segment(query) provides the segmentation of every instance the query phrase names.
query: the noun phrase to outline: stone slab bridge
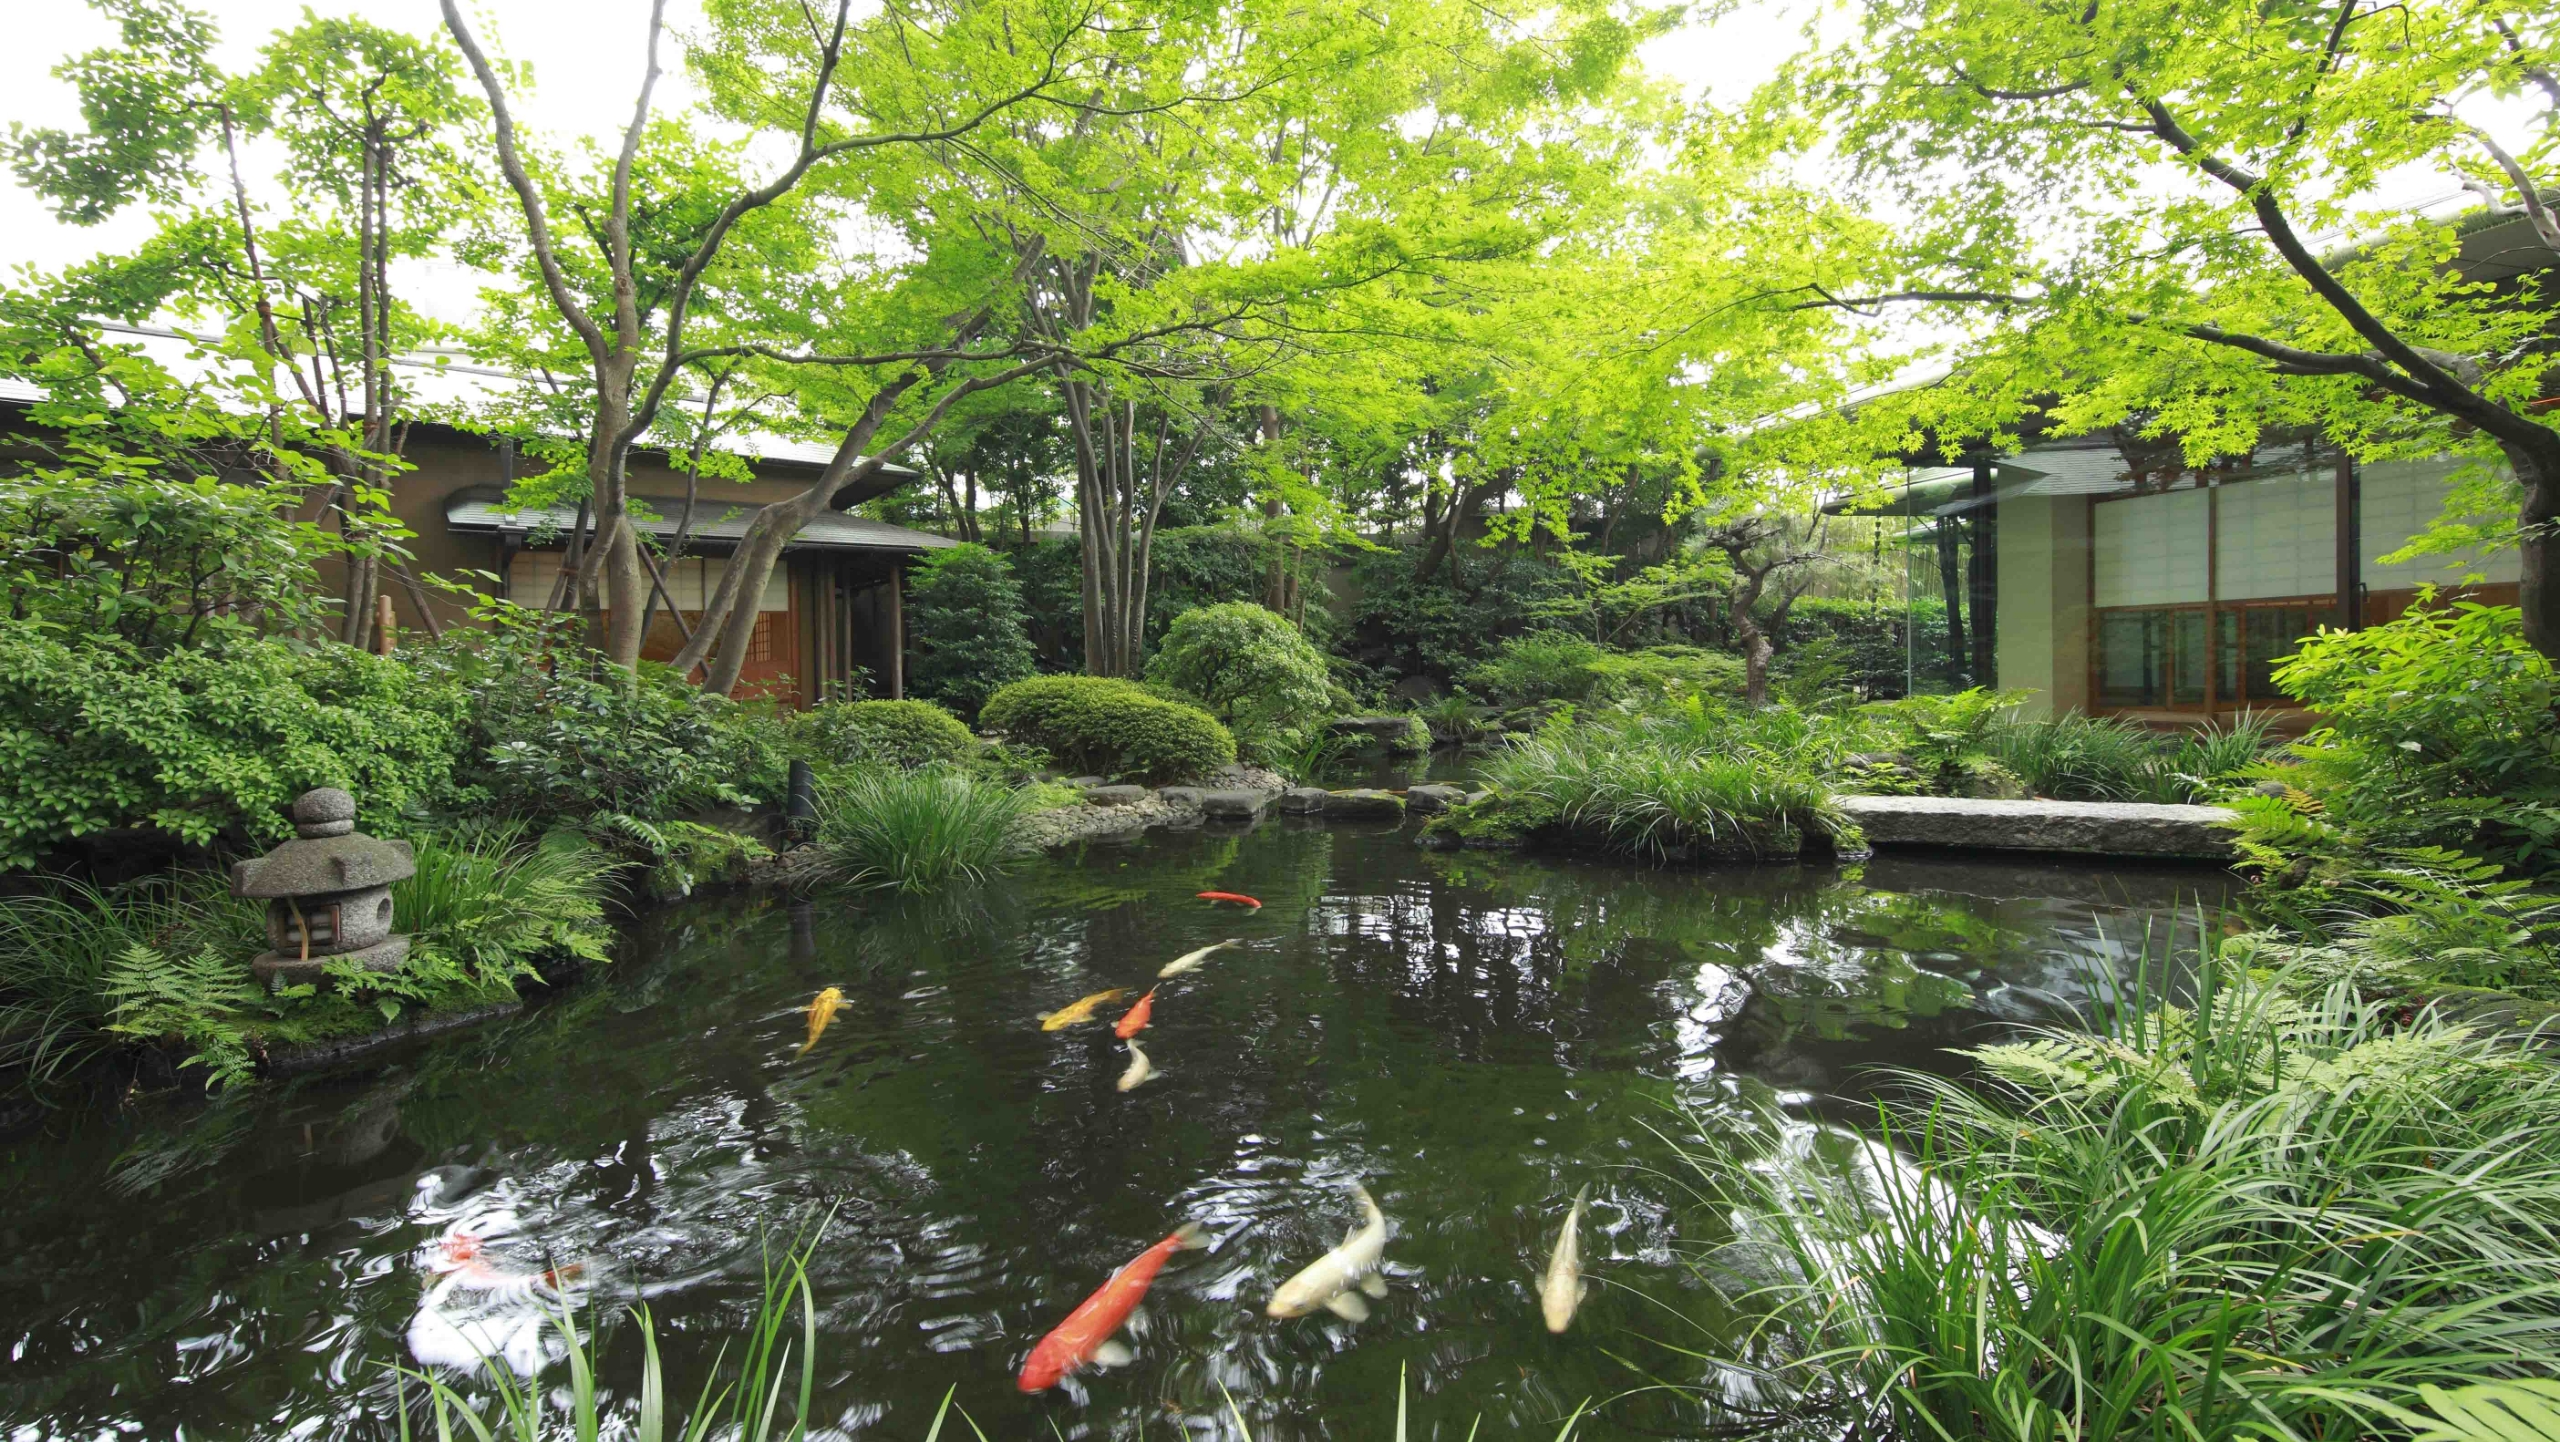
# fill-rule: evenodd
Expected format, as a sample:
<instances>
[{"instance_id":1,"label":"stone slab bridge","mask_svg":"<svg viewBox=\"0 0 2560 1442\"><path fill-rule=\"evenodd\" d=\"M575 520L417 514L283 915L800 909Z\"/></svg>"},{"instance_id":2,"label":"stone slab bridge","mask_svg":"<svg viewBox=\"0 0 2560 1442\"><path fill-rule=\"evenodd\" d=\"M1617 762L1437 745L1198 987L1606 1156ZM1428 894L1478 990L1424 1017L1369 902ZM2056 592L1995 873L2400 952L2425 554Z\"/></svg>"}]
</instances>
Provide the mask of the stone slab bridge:
<instances>
[{"instance_id":1,"label":"stone slab bridge","mask_svg":"<svg viewBox=\"0 0 2560 1442\"><path fill-rule=\"evenodd\" d=\"M1929 797L1841 795L1835 799L1843 812L1862 827L1871 847L1988 850L2102 857L2228 862L2235 853L2228 825L2236 813L2217 806L2032 800L1981 800Z\"/></svg>"}]
</instances>

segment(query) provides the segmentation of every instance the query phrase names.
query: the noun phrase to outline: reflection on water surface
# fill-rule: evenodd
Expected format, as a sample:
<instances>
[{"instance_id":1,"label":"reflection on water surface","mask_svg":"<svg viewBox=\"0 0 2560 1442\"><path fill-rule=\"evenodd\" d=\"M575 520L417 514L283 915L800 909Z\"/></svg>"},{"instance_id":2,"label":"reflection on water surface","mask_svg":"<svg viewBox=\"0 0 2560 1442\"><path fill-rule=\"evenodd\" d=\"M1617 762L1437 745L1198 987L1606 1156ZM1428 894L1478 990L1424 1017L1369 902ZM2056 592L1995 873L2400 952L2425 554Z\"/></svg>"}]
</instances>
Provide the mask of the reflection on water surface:
<instances>
[{"instance_id":1,"label":"reflection on water surface","mask_svg":"<svg viewBox=\"0 0 2560 1442\"><path fill-rule=\"evenodd\" d=\"M1228 1393L1262 1438L1376 1435L1389 1426L1400 1368L1411 1376L1415 1427L1438 1437L1549 1435L1577 1403L1699 1373L1675 1352L1736 1323L1682 1262L1719 1242L1717 1217L1664 1169L1683 1113L1770 1104L1853 1122L1870 1067L1958 1067L1945 1052L2006 1021L2061 1017L2215 876L1882 860L1857 870L1660 871L1414 850L1402 834L1289 826L1238 836L1170 835L1036 863L975 895L890 906L719 899L653 916L603 977L512 1022L435 1043L390 1066L198 1107L72 1118L10 1150L0 1331L10 1357L0 1407L15 1436L383 1436L392 1405L387 1365L455 1342L545 1366L515 1322L546 1299L651 1305L675 1394L690 1397L756 1299L762 1258L821 1212L835 1217L814 1265L822 1333L819 1414L844 1433L920 1440L946 1388L994 1438L1232 1432ZM1012 1384L1028 1348L1116 1267L1188 1216L1208 1224L1215 1247L1174 1260L1125 1334L1137 1360L1026 1398ZM1393 1218L1389 1297L1366 1323L1262 1316L1272 1287L1343 1238L1357 1178ZM1164 1075L1129 1095L1113 1088L1127 1058L1104 1023L1044 1034L1037 1016L1103 987L1145 984L1174 955L1231 935L1248 942L1163 987L1143 1043ZM1594 1288L1569 1334L1551 1338L1537 1317L1536 1280L1569 1196L1593 1187L1582 1243ZM1659 1390L1606 1406L1582 1436L1654 1436L1694 1429L1697 1413ZM831 984L845 1004L807 1057L805 1006ZM607 1344L606 1380L627 1398L638 1348L627 1334ZM1194 900L1213 887L1260 896L1252 915Z\"/></svg>"}]
</instances>

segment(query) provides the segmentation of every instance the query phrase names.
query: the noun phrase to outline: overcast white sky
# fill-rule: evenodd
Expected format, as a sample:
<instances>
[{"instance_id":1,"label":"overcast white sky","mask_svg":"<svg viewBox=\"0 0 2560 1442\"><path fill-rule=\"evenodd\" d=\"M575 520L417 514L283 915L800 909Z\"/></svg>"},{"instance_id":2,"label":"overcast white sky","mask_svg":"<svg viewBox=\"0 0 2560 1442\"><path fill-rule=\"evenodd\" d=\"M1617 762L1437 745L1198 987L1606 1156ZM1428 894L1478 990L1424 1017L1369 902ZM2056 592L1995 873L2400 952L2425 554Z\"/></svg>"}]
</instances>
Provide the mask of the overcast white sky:
<instances>
[{"instance_id":1,"label":"overcast white sky","mask_svg":"<svg viewBox=\"0 0 2560 1442\"><path fill-rule=\"evenodd\" d=\"M638 81L647 0L484 0L466 8L484 45L532 65L536 89L516 102L520 123L555 136L614 135L627 119ZM114 27L78 0L18 0L0 54L0 129L10 122L62 126L78 124L75 93L50 73L63 58L115 41ZM1802 0L1752 0L1733 16L1656 41L1646 52L1647 65L1696 89L1738 99L1795 49ZM135 211L93 230L65 226L34 198L0 173L0 271L30 263L49 269L132 242L148 231L147 217ZM196 0L221 24L224 64L243 67L270 34L297 21L306 7L324 14L358 14L390 27L428 33L441 25L436 0ZM686 99L680 71L671 70L659 103L670 110ZM681 30L700 14L693 0L671 0L670 23ZM445 300L469 295L470 283L457 274L452 284L423 287Z\"/></svg>"}]
</instances>

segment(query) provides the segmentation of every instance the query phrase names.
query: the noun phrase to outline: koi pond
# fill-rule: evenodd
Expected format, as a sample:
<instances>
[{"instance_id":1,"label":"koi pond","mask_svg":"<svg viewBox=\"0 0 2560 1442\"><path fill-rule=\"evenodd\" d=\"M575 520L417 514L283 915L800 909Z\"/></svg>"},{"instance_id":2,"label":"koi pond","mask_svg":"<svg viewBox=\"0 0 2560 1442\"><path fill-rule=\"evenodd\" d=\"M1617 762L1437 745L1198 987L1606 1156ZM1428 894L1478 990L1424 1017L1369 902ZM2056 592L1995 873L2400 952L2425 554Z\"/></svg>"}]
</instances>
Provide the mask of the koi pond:
<instances>
[{"instance_id":1,"label":"koi pond","mask_svg":"<svg viewBox=\"0 0 2560 1442\"><path fill-rule=\"evenodd\" d=\"M1683 1390L1745 1319L1700 1264L1725 1222L1672 1146L1714 1115L1766 1107L1809 1123L1856 1124L1877 1066L1960 1069L1959 1048L2015 1023L2063 1019L2227 883L2221 873L1880 858L1858 867L1666 871L1415 849L1408 830L1272 823L1248 834L1167 833L1038 860L970 894L894 903L714 897L647 916L615 964L520 1016L361 1067L197 1106L137 1097L119 1113L66 1116L8 1149L0 1295L0 1433L12 1438L396 1436L395 1366L512 1365L565 1381L541 1308L562 1293L600 1327L601 1381L625 1416L636 1403L640 1339L622 1309L647 1304L674 1398L690 1400L756 1309L763 1268L824 1220L811 1265L818 1319L817 1435L922 1441L946 1392L993 1439L1236 1435L1239 1416L1257 1439L1388 1436L1405 1378L1414 1436L1548 1439L1584 1401L1583 1439L1694 1435L1706 1414ZM1175 1255L1119 1337L1135 1358L1027 1396L1015 1384L1031 1348L1119 1267L1187 1219L1203 1223L1210 1249ZM1356 1180L1390 1219L1385 1295L1363 1320L1267 1317L1272 1291L1360 1222ZM1245 943L1162 985L1140 1042L1159 1075L1125 1094L1115 1001L1093 1023L1044 1032L1039 1019L1101 989L1146 987L1175 956L1231 936ZM1589 1186L1580 1250L1591 1290L1566 1333L1540 1320L1539 1278L1571 1197ZM806 1053L811 997L832 985L844 1004ZM1197 899L1204 889L1252 894L1259 912Z\"/></svg>"}]
</instances>

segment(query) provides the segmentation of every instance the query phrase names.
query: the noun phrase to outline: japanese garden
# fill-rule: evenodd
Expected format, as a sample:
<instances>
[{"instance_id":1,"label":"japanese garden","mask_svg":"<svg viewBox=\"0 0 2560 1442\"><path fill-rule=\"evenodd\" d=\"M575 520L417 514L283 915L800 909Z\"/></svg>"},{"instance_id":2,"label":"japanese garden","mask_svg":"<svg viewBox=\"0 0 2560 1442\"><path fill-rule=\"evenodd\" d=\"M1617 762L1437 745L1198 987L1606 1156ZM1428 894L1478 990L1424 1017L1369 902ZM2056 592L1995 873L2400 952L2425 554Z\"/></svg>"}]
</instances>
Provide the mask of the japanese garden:
<instances>
[{"instance_id":1,"label":"japanese garden","mask_svg":"<svg viewBox=\"0 0 2560 1442\"><path fill-rule=\"evenodd\" d=\"M88 0L21 17L0 111L0 1179L0 1432L10 1438L1299 1439L1867 1442L2500 1442L2560 1436L2560 136L2560 11L2542 5L2198 0L1557 0L611 0Z\"/></svg>"}]
</instances>

